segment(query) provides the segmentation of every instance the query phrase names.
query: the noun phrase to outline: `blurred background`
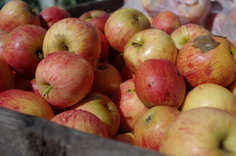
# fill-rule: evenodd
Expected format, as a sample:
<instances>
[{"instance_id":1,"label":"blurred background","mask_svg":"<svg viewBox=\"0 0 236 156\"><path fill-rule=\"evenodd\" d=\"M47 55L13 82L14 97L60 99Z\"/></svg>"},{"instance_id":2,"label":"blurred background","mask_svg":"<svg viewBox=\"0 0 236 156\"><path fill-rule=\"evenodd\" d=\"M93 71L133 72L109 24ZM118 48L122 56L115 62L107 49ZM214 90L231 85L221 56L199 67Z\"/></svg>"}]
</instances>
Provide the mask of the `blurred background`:
<instances>
[{"instance_id":1,"label":"blurred background","mask_svg":"<svg viewBox=\"0 0 236 156\"><path fill-rule=\"evenodd\" d=\"M39 11L50 6L56 5L64 7L67 7L75 5L80 3L89 2L104 1L102 0L23 0L25 1L29 4L34 8L38 8ZM0 0L0 8L7 2L11 0ZM109 0L112 1L114 0Z\"/></svg>"}]
</instances>

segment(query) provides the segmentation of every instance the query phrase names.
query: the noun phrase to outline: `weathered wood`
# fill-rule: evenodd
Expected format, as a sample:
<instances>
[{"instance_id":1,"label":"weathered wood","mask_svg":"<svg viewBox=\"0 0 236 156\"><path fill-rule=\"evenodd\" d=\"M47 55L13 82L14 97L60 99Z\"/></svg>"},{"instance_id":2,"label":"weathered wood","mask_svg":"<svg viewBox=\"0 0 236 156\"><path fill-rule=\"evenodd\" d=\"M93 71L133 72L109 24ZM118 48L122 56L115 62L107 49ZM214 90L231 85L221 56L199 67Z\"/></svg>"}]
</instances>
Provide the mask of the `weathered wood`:
<instances>
[{"instance_id":1,"label":"weathered wood","mask_svg":"<svg viewBox=\"0 0 236 156\"><path fill-rule=\"evenodd\" d=\"M81 156L124 156L163 156L161 154L140 148L127 144L110 139L103 138L98 136L88 134L69 128L62 126L44 119L27 115L6 109L0 107L0 155L3 156Z\"/></svg>"},{"instance_id":2,"label":"weathered wood","mask_svg":"<svg viewBox=\"0 0 236 156\"><path fill-rule=\"evenodd\" d=\"M123 0L104 0L102 1L96 1L90 2L78 3L77 5L66 7L66 11L67 9L68 11L72 16L73 17L78 17L83 13L87 11L95 9L99 9L104 10L110 13L119 8L124 4Z\"/></svg>"}]
</instances>

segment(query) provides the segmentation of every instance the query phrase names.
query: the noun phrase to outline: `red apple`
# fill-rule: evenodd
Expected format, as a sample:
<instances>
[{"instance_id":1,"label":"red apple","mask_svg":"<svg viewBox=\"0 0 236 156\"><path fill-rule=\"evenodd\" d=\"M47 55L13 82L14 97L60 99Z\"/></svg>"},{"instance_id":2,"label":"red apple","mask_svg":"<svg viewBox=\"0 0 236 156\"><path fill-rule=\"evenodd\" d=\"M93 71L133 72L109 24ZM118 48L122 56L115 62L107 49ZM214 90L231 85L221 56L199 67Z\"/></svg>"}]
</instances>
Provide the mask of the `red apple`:
<instances>
[{"instance_id":1,"label":"red apple","mask_svg":"<svg viewBox=\"0 0 236 156\"><path fill-rule=\"evenodd\" d=\"M85 110L94 114L95 115L106 125L109 137L113 137L117 134L120 124L120 115L117 107L113 101L110 98L103 94L96 92L92 92L88 94L84 99L74 106L73 105L72 109L80 110L79 109Z\"/></svg>"},{"instance_id":2,"label":"red apple","mask_svg":"<svg viewBox=\"0 0 236 156\"><path fill-rule=\"evenodd\" d=\"M31 87L34 93L39 94L40 95L36 82L35 78L30 81Z\"/></svg>"},{"instance_id":3,"label":"red apple","mask_svg":"<svg viewBox=\"0 0 236 156\"><path fill-rule=\"evenodd\" d=\"M64 51L66 51L77 54L80 56L84 57L90 64L94 66L98 63L101 53L101 41L99 36L95 27L94 27L89 23L84 21L77 18L71 18L62 19L49 28L45 36L43 44L43 52L44 56L46 56L50 53Z\"/></svg>"},{"instance_id":4,"label":"red apple","mask_svg":"<svg viewBox=\"0 0 236 156\"><path fill-rule=\"evenodd\" d=\"M136 145L145 148L157 151L159 150L160 142L166 131L171 123L174 122L181 112L174 107L164 106L154 106L144 113L137 121L134 128L134 141Z\"/></svg>"},{"instance_id":5,"label":"red apple","mask_svg":"<svg viewBox=\"0 0 236 156\"><path fill-rule=\"evenodd\" d=\"M5 90L12 89L15 87L15 78L12 70L6 62L2 59L0 59L0 92Z\"/></svg>"},{"instance_id":6,"label":"red apple","mask_svg":"<svg viewBox=\"0 0 236 156\"><path fill-rule=\"evenodd\" d=\"M99 62L104 62L107 58L108 60L109 55L109 51L110 47L108 42L105 36L102 32L98 30L98 34L100 38L101 42L101 53L99 58Z\"/></svg>"},{"instance_id":7,"label":"red apple","mask_svg":"<svg viewBox=\"0 0 236 156\"><path fill-rule=\"evenodd\" d=\"M40 95L51 104L63 108L71 106L77 103L85 97L91 90L94 78L94 74L92 66L82 57L76 54L67 52L56 52L48 55L40 62L36 70L36 74L35 76L36 82Z\"/></svg>"},{"instance_id":8,"label":"red apple","mask_svg":"<svg viewBox=\"0 0 236 156\"><path fill-rule=\"evenodd\" d=\"M19 26L9 33L9 34L4 44L4 57L7 63L17 72L25 76L30 78L34 78L35 74L36 67L43 57L42 48L44 37L46 33L46 30L39 26L33 25L27 25L29 24L25 25Z\"/></svg>"},{"instance_id":9,"label":"red apple","mask_svg":"<svg viewBox=\"0 0 236 156\"><path fill-rule=\"evenodd\" d=\"M89 134L105 137L108 137L106 126L98 117L91 113L87 111L83 110L69 110L58 114L54 117L51 120L51 121L64 126L78 130Z\"/></svg>"},{"instance_id":10,"label":"red apple","mask_svg":"<svg viewBox=\"0 0 236 156\"><path fill-rule=\"evenodd\" d=\"M0 14L0 30L2 31L9 32L21 25L27 24L40 25L40 19L38 14L32 9L30 5L25 2L21 0L13 0L15 1L10 1L4 5L1 9Z\"/></svg>"},{"instance_id":11,"label":"red apple","mask_svg":"<svg viewBox=\"0 0 236 156\"><path fill-rule=\"evenodd\" d=\"M207 29L202 26L198 24L188 23L190 24L184 24L175 29L171 34L171 38L172 38L178 50L180 50L188 41L193 39L199 36L204 35L210 34L210 33Z\"/></svg>"},{"instance_id":12,"label":"red apple","mask_svg":"<svg viewBox=\"0 0 236 156\"><path fill-rule=\"evenodd\" d=\"M161 12L154 16L153 20L152 21L152 26L156 28L164 31L169 34L171 34L175 29L181 25L181 23L179 17L174 13L170 11L165 11Z\"/></svg>"},{"instance_id":13,"label":"red apple","mask_svg":"<svg viewBox=\"0 0 236 156\"><path fill-rule=\"evenodd\" d=\"M131 37L136 33L140 31L145 29L150 28L150 23L147 17L141 12L133 8L120 8L112 13L108 19L105 25L105 30L104 28L105 35L108 41L112 48L113 48L117 51L123 53L126 44Z\"/></svg>"},{"instance_id":14,"label":"red apple","mask_svg":"<svg viewBox=\"0 0 236 156\"><path fill-rule=\"evenodd\" d=\"M134 81L133 79L129 79L129 80L124 81L120 86L118 91L114 94L112 98L114 102L117 106L120 113L121 118L120 129L121 132L130 132L134 130L134 126L136 121L148 110L148 108L144 106L144 105L140 100L137 95L135 89Z\"/></svg>"},{"instance_id":15,"label":"red apple","mask_svg":"<svg viewBox=\"0 0 236 156\"><path fill-rule=\"evenodd\" d=\"M118 91L119 86L122 82L122 78L118 70L112 65L108 63L98 63L94 68L94 80L92 90L93 91L102 93L110 97L117 89Z\"/></svg>"},{"instance_id":16,"label":"red apple","mask_svg":"<svg viewBox=\"0 0 236 156\"><path fill-rule=\"evenodd\" d=\"M186 43L186 44L179 52L177 59L176 64L180 72L186 79L190 86L195 87L201 84L208 83L213 83L218 84L224 86L228 86L236 77L235 72L236 74L236 62L234 58L236 54L235 52L233 52L236 48L232 48L232 44L224 37L211 35L204 35L196 38Z\"/></svg>"},{"instance_id":17,"label":"red apple","mask_svg":"<svg viewBox=\"0 0 236 156\"><path fill-rule=\"evenodd\" d=\"M45 28L46 29L50 28L52 25L60 20L64 19L65 18L71 17L70 13L65 9L61 7L57 6L50 6L52 7L44 8L39 14L40 16L41 26Z\"/></svg>"},{"instance_id":18,"label":"red apple","mask_svg":"<svg viewBox=\"0 0 236 156\"><path fill-rule=\"evenodd\" d=\"M4 43L6 40L8 34L10 34L4 31L1 31L0 29L0 59L4 59L4 49L3 51L4 47L3 49Z\"/></svg>"},{"instance_id":19,"label":"red apple","mask_svg":"<svg viewBox=\"0 0 236 156\"><path fill-rule=\"evenodd\" d=\"M169 35L165 32L161 30L150 28L151 29L146 29L139 32L132 36L128 42L125 47L124 54L124 59L127 66L132 73L135 73L140 64L146 60L151 59L166 59L174 63L175 63L177 55L177 50L175 44Z\"/></svg>"},{"instance_id":20,"label":"red apple","mask_svg":"<svg viewBox=\"0 0 236 156\"><path fill-rule=\"evenodd\" d=\"M106 11L97 9L93 10L90 10L85 12L80 15L79 19L85 20L86 21L92 24L92 25L103 33L104 33L104 28L108 18L109 18L110 14Z\"/></svg>"},{"instance_id":21,"label":"red apple","mask_svg":"<svg viewBox=\"0 0 236 156\"><path fill-rule=\"evenodd\" d=\"M186 89L185 81L183 77L179 72L175 64L167 60L163 59L151 59L144 61L137 70L135 77L135 82L134 80L136 92L138 96L145 106L150 107L160 105L172 106L178 108L179 108L184 100Z\"/></svg>"},{"instance_id":22,"label":"red apple","mask_svg":"<svg viewBox=\"0 0 236 156\"><path fill-rule=\"evenodd\" d=\"M54 115L54 114L49 104L40 96L32 92L18 89L11 89L7 90L0 92L0 107L8 108L9 109L26 114L43 118L47 119L51 119Z\"/></svg>"}]
</instances>

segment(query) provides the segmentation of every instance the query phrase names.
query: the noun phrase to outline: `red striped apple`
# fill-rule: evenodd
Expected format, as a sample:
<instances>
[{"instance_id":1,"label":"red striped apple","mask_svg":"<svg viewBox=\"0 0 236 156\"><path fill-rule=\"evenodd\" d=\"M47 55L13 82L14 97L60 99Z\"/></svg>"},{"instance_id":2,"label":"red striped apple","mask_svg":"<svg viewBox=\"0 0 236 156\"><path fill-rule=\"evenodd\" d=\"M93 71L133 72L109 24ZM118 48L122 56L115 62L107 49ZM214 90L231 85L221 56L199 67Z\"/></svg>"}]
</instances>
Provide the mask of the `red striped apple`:
<instances>
[{"instance_id":1,"label":"red striped apple","mask_svg":"<svg viewBox=\"0 0 236 156\"><path fill-rule=\"evenodd\" d=\"M4 43L4 57L6 61L11 67L14 70L18 73L25 76L25 77L34 78L35 76L35 71L38 64L42 59L43 58L43 54L42 49L44 37L46 33L46 29L43 28L39 26L26 24L25 25L19 26L9 33L8 37Z\"/></svg>"},{"instance_id":2,"label":"red striped apple","mask_svg":"<svg viewBox=\"0 0 236 156\"><path fill-rule=\"evenodd\" d=\"M94 74L92 66L82 57L76 54L67 52L56 52L48 55L38 64L36 71L35 78L37 87L39 92L41 96L51 104L63 108L71 106L77 103L85 97L91 90L94 78Z\"/></svg>"},{"instance_id":3,"label":"red striped apple","mask_svg":"<svg viewBox=\"0 0 236 156\"><path fill-rule=\"evenodd\" d=\"M38 14L33 10L29 4L21 0L12 0L14 1L10 1L4 5L1 9L0 14L0 30L2 31L9 32L21 25L27 24L40 25L40 19Z\"/></svg>"},{"instance_id":4,"label":"red striped apple","mask_svg":"<svg viewBox=\"0 0 236 156\"><path fill-rule=\"evenodd\" d=\"M57 6L50 6L50 7L43 9L39 14L40 16L41 26L45 28L45 29L49 29L53 24L65 18L67 18L71 17L70 13L65 9L61 7Z\"/></svg>"},{"instance_id":5,"label":"red striped apple","mask_svg":"<svg viewBox=\"0 0 236 156\"><path fill-rule=\"evenodd\" d=\"M85 12L80 15L79 19L85 20L86 21L93 25L93 26L99 30L103 33L104 33L105 24L106 24L108 17L109 19L110 14L106 11L105 10L93 9L95 10L90 10Z\"/></svg>"},{"instance_id":6,"label":"red striped apple","mask_svg":"<svg viewBox=\"0 0 236 156\"><path fill-rule=\"evenodd\" d=\"M138 32L145 29L150 28L150 23L147 17L141 12L133 8L120 8L112 13L106 22L104 32L107 39L112 48L119 52L123 53L126 44L131 37Z\"/></svg>"},{"instance_id":7,"label":"red striped apple","mask_svg":"<svg viewBox=\"0 0 236 156\"><path fill-rule=\"evenodd\" d=\"M191 87L195 87L201 84L208 83L213 83L224 86L228 86L236 77L236 60L235 62L236 49L232 45L225 37L212 35L204 35L196 38L186 43L186 44L179 52L176 62L177 67L182 75L185 77L188 83Z\"/></svg>"},{"instance_id":8,"label":"red striped apple","mask_svg":"<svg viewBox=\"0 0 236 156\"><path fill-rule=\"evenodd\" d=\"M43 52L44 56L46 56L50 53L64 51L66 51L77 54L83 57L93 66L97 64L99 60L101 53L101 41L96 29L96 28L89 23L77 18L71 18L73 17L69 18L66 18L59 21L52 26L50 27L45 36L43 44Z\"/></svg>"},{"instance_id":9,"label":"red striped apple","mask_svg":"<svg viewBox=\"0 0 236 156\"><path fill-rule=\"evenodd\" d=\"M124 58L126 65L131 71L133 73L135 73L140 64L146 60L151 59L166 59L174 63L175 63L177 55L177 50L175 45L169 34L161 30L150 28L151 29L146 29L139 32L132 36L128 42L125 47L124 54Z\"/></svg>"},{"instance_id":10,"label":"red striped apple","mask_svg":"<svg viewBox=\"0 0 236 156\"><path fill-rule=\"evenodd\" d=\"M2 59L0 59L0 92L6 90L15 88L15 78L12 70L6 62Z\"/></svg>"},{"instance_id":11,"label":"red striped apple","mask_svg":"<svg viewBox=\"0 0 236 156\"><path fill-rule=\"evenodd\" d=\"M81 101L70 109L80 110L81 109L90 112L95 115L106 125L109 137L113 137L117 134L120 124L120 114L117 107L113 101L108 97L105 95L98 92L91 92Z\"/></svg>"},{"instance_id":12,"label":"red striped apple","mask_svg":"<svg viewBox=\"0 0 236 156\"><path fill-rule=\"evenodd\" d=\"M169 125L169 127L161 141L160 149L159 151L164 154L172 156L225 156L229 155L233 156L236 155L235 143L236 137L236 115L221 109L206 107L202 107L200 108L192 109L192 110L181 113L173 123Z\"/></svg>"},{"instance_id":13,"label":"red striped apple","mask_svg":"<svg viewBox=\"0 0 236 156\"><path fill-rule=\"evenodd\" d=\"M108 137L108 135L107 130L105 125L98 117L91 113L87 111L83 110L69 110L65 111L56 115L56 116L51 119L51 121L64 126L78 130L86 133L103 137Z\"/></svg>"},{"instance_id":14,"label":"red striped apple","mask_svg":"<svg viewBox=\"0 0 236 156\"><path fill-rule=\"evenodd\" d=\"M120 130L122 132L130 132L134 130L134 127L135 123L139 118L141 116L148 110L148 108L144 106L144 105L140 100L137 95L135 89L134 80L132 79L128 79L130 80L125 81L121 84L120 85L119 90L114 94L112 99L118 108L121 117Z\"/></svg>"},{"instance_id":15,"label":"red striped apple","mask_svg":"<svg viewBox=\"0 0 236 156\"><path fill-rule=\"evenodd\" d=\"M137 121L134 128L134 141L136 145L145 148L150 149L156 151L160 150L159 149L161 139L164 135L170 124L175 121L175 120L181 112L174 107L166 106L154 106L144 113Z\"/></svg>"},{"instance_id":16,"label":"red striped apple","mask_svg":"<svg viewBox=\"0 0 236 156\"><path fill-rule=\"evenodd\" d=\"M46 119L50 119L55 116L54 115L54 114L51 107L50 106L41 96L29 91L26 91L18 89L10 89L8 90L7 90L0 92L0 107L8 108L9 109L26 114L39 117Z\"/></svg>"}]
</instances>

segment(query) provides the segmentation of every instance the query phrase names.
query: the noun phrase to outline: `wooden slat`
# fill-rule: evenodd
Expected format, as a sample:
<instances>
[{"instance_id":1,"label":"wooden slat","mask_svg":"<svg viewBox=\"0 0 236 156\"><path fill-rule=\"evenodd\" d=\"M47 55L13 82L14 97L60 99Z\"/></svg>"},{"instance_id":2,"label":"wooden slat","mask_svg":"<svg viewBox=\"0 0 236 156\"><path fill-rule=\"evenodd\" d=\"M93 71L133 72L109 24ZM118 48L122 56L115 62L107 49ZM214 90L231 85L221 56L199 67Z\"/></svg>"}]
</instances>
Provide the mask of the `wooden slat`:
<instances>
[{"instance_id":1,"label":"wooden slat","mask_svg":"<svg viewBox=\"0 0 236 156\"><path fill-rule=\"evenodd\" d=\"M95 156L158 156L162 156L161 154L140 148L127 144L110 139L103 138L98 136L92 135L59 125L44 119L27 115L6 109L0 107L0 155L3 156Z\"/></svg>"}]
</instances>

